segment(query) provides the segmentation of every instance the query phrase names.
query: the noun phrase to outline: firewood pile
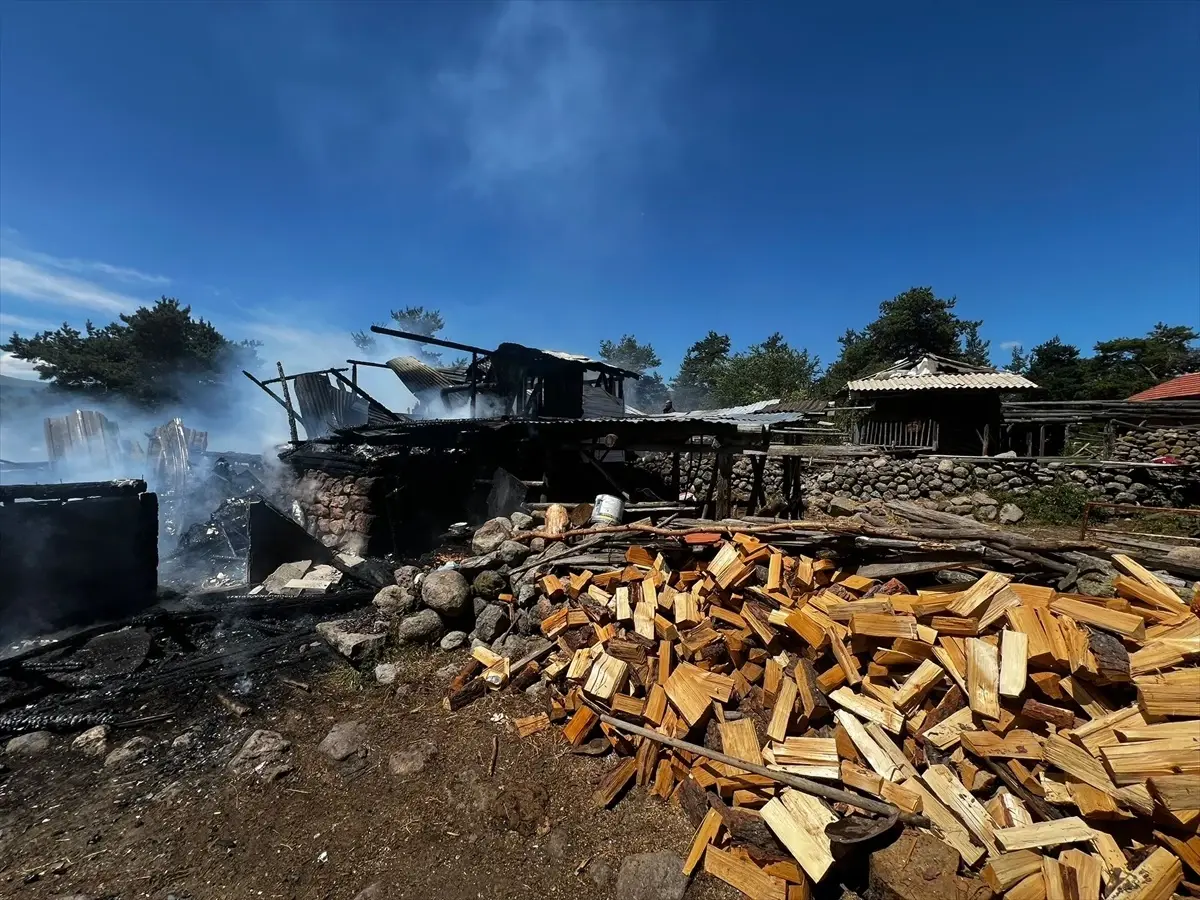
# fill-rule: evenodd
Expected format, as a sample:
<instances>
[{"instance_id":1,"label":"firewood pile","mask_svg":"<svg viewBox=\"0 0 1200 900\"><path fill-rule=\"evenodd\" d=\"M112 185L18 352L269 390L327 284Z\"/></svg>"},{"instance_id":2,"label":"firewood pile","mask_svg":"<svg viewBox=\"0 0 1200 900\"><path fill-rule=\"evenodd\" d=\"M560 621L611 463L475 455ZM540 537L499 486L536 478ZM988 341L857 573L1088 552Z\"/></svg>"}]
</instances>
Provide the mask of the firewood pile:
<instances>
[{"instance_id":1,"label":"firewood pile","mask_svg":"<svg viewBox=\"0 0 1200 900\"><path fill-rule=\"evenodd\" d=\"M1129 557L1116 555L1115 597L1092 597L1038 584L1033 572L984 571L983 563L958 563L959 581L938 581L927 566L902 579L865 575L854 565L782 548L786 534L714 527L711 532L689 527L671 539L629 544L622 564L540 575L536 582L550 612L540 624L551 645L523 660L508 660L480 647L452 683L446 706L455 710L488 691L547 682L548 710L514 721L521 738L555 727L573 747L601 742L618 757L593 794L596 807L612 806L635 783L655 798L678 801L699 824L683 872L705 870L755 900L795 900L832 875L838 860L899 822L933 833L957 852L964 870L1013 900L1165 900L1173 894L1200 896L1200 798L1200 617L1170 585Z\"/></svg>"}]
</instances>

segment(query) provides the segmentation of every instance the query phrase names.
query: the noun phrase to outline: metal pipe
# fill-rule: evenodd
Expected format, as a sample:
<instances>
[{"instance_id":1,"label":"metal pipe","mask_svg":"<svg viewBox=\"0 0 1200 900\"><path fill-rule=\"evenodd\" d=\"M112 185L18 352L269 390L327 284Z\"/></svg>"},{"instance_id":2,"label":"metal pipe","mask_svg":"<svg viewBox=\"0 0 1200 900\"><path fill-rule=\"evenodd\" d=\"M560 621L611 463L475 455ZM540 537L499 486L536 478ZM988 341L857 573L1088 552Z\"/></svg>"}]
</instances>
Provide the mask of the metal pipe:
<instances>
[{"instance_id":1,"label":"metal pipe","mask_svg":"<svg viewBox=\"0 0 1200 900\"><path fill-rule=\"evenodd\" d=\"M495 351L441 339L415 333L407 332L376 325L372 325L370 330L375 333L382 334L416 342L430 344L460 351L488 356L492 355Z\"/></svg>"}]
</instances>

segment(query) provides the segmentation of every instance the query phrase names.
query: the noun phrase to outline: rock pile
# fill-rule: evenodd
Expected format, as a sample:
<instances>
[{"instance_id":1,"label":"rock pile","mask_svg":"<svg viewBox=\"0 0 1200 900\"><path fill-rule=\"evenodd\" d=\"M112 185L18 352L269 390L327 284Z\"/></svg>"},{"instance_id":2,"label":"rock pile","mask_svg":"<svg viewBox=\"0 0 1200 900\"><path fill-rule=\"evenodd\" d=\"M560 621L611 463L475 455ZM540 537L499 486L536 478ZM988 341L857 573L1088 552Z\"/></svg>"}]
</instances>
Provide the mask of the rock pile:
<instances>
[{"instance_id":1,"label":"rock pile","mask_svg":"<svg viewBox=\"0 0 1200 900\"><path fill-rule=\"evenodd\" d=\"M1122 435L1114 442L1113 459L1131 461L1149 461L1156 458L1170 455L1190 464L1200 464L1200 429L1174 428L1143 431L1130 431Z\"/></svg>"}]
</instances>

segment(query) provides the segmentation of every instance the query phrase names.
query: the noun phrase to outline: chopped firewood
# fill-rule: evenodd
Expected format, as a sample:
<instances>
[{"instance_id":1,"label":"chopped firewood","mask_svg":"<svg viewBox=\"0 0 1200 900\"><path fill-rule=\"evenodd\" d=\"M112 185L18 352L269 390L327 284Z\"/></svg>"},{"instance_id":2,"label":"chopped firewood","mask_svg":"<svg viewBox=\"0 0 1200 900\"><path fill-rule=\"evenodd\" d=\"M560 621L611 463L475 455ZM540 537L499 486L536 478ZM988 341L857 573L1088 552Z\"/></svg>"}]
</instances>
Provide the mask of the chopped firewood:
<instances>
[{"instance_id":1,"label":"chopped firewood","mask_svg":"<svg viewBox=\"0 0 1200 900\"><path fill-rule=\"evenodd\" d=\"M1069 900L1099 900L1102 880L1102 864L1098 858L1081 850L1072 848L1062 851L1059 857L1066 883L1066 892Z\"/></svg>"},{"instance_id":2,"label":"chopped firewood","mask_svg":"<svg viewBox=\"0 0 1200 900\"><path fill-rule=\"evenodd\" d=\"M841 707L850 711L860 717L877 723L895 734L900 734L904 724L904 716L893 707L873 699L852 693L848 688L842 687L831 693L830 698Z\"/></svg>"},{"instance_id":3,"label":"chopped firewood","mask_svg":"<svg viewBox=\"0 0 1200 900\"><path fill-rule=\"evenodd\" d=\"M942 678L945 673L941 667L931 660L926 659L913 671L893 697L893 703L897 709L906 714L913 710Z\"/></svg>"},{"instance_id":4,"label":"chopped firewood","mask_svg":"<svg viewBox=\"0 0 1200 900\"><path fill-rule=\"evenodd\" d=\"M1028 637L1024 633L1006 629L1001 634L999 694L1004 698L1017 698L1022 694L1026 684L1028 652Z\"/></svg>"},{"instance_id":5,"label":"chopped firewood","mask_svg":"<svg viewBox=\"0 0 1200 900\"><path fill-rule=\"evenodd\" d=\"M999 653L996 647L982 640L972 638L967 641L967 676L969 704L972 711L987 718L996 719L1000 718L999 688L1000 676Z\"/></svg>"},{"instance_id":6,"label":"chopped firewood","mask_svg":"<svg viewBox=\"0 0 1200 900\"><path fill-rule=\"evenodd\" d=\"M1004 735L999 735L986 731L971 731L960 733L960 739L964 748L975 755L984 758L1014 758L1038 760L1043 759L1042 739L1032 732L1017 729L1011 731Z\"/></svg>"},{"instance_id":7,"label":"chopped firewood","mask_svg":"<svg viewBox=\"0 0 1200 900\"><path fill-rule=\"evenodd\" d=\"M762 817L779 840L785 845L808 876L815 882L820 882L833 862L831 843L824 828L838 818L820 799L793 789L785 789L761 809Z\"/></svg>"},{"instance_id":8,"label":"chopped firewood","mask_svg":"<svg viewBox=\"0 0 1200 900\"><path fill-rule=\"evenodd\" d=\"M959 820L917 779L910 778L901 785L921 797L923 814L927 816L939 830L944 841L958 852L963 861L968 865L974 865L985 855L985 850L973 841L970 834Z\"/></svg>"},{"instance_id":9,"label":"chopped firewood","mask_svg":"<svg viewBox=\"0 0 1200 900\"><path fill-rule=\"evenodd\" d=\"M1060 729L1069 729L1076 723L1075 714L1068 709L1044 703L1032 698L1027 698L1021 708L1021 715L1027 718L1049 723Z\"/></svg>"},{"instance_id":10,"label":"chopped firewood","mask_svg":"<svg viewBox=\"0 0 1200 900\"><path fill-rule=\"evenodd\" d=\"M1041 861L1042 876L1044 881L1047 900L1067 900L1067 891L1061 867L1057 859L1050 856L1044 856Z\"/></svg>"},{"instance_id":11,"label":"chopped firewood","mask_svg":"<svg viewBox=\"0 0 1200 900\"><path fill-rule=\"evenodd\" d=\"M996 893L1003 893L1028 876L1041 871L1042 855L1030 850L1019 850L991 856L979 875Z\"/></svg>"},{"instance_id":12,"label":"chopped firewood","mask_svg":"<svg viewBox=\"0 0 1200 900\"><path fill-rule=\"evenodd\" d=\"M830 632L828 634L835 658L844 675L847 682L852 686L861 683L862 677L857 660L853 657L843 641L836 633Z\"/></svg>"},{"instance_id":13,"label":"chopped firewood","mask_svg":"<svg viewBox=\"0 0 1200 900\"><path fill-rule=\"evenodd\" d=\"M836 780L840 778L839 758L835 738L791 737L771 745L770 751L776 766L784 767L788 771L803 777Z\"/></svg>"},{"instance_id":14,"label":"chopped firewood","mask_svg":"<svg viewBox=\"0 0 1200 900\"><path fill-rule=\"evenodd\" d=\"M1165 809L1172 812L1200 810L1200 774L1191 774L1152 776L1146 781L1150 792Z\"/></svg>"},{"instance_id":15,"label":"chopped firewood","mask_svg":"<svg viewBox=\"0 0 1200 900\"><path fill-rule=\"evenodd\" d=\"M1039 857L1039 871L1024 878L1009 890L1006 895L1006 900L1047 900L1047 892L1044 878L1040 870L1041 865Z\"/></svg>"},{"instance_id":16,"label":"chopped firewood","mask_svg":"<svg viewBox=\"0 0 1200 900\"><path fill-rule=\"evenodd\" d=\"M967 617L971 615L1011 582L1011 577L998 572L988 572L959 596L950 609L956 615Z\"/></svg>"},{"instance_id":17,"label":"chopped firewood","mask_svg":"<svg viewBox=\"0 0 1200 900\"><path fill-rule=\"evenodd\" d=\"M988 848L991 853L997 853L998 849L994 837L996 824L983 806L962 784L950 769L942 764L928 767L921 776L922 780L944 805L948 807L967 828L978 841Z\"/></svg>"},{"instance_id":18,"label":"chopped firewood","mask_svg":"<svg viewBox=\"0 0 1200 900\"><path fill-rule=\"evenodd\" d=\"M1143 862L1117 883L1105 900L1167 900L1183 880L1183 872L1180 860L1169 851L1159 847L1154 850Z\"/></svg>"},{"instance_id":19,"label":"chopped firewood","mask_svg":"<svg viewBox=\"0 0 1200 900\"><path fill-rule=\"evenodd\" d=\"M699 865L704 856L707 849L715 840L720 830L722 822L720 814L714 809L709 809L705 814L703 820L697 829L688 855L684 862L682 870L684 875L691 876Z\"/></svg>"},{"instance_id":20,"label":"chopped firewood","mask_svg":"<svg viewBox=\"0 0 1200 900\"><path fill-rule=\"evenodd\" d=\"M923 739L944 751L959 741L962 733L976 727L973 714L970 708L964 707L930 728L923 732Z\"/></svg>"},{"instance_id":21,"label":"chopped firewood","mask_svg":"<svg viewBox=\"0 0 1200 900\"><path fill-rule=\"evenodd\" d=\"M623 688L628 677L629 667L627 663L606 653L601 653L597 657L592 666L584 688L585 693L597 699L611 701L615 694Z\"/></svg>"},{"instance_id":22,"label":"chopped firewood","mask_svg":"<svg viewBox=\"0 0 1200 900\"><path fill-rule=\"evenodd\" d=\"M882 638L894 638L903 637L916 640L916 619L912 617L887 613L876 614L870 613L856 613L850 617L850 631L852 635Z\"/></svg>"},{"instance_id":23,"label":"chopped firewood","mask_svg":"<svg viewBox=\"0 0 1200 900\"><path fill-rule=\"evenodd\" d=\"M612 804L620 793L629 783L633 778L637 770L637 762L636 757L628 757L623 760L603 778L593 796L593 802L596 807L603 808Z\"/></svg>"},{"instance_id":24,"label":"chopped firewood","mask_svg":"<svg viewBox=\"0 0 1200 900\"><path fill-rule=\"evenodd\" d=\"M710 844L704 858L704 871L723 881L753 900L788 900L787 891L787 881L767 874L753 863L738 857L732 853L724 851Z\"/></svg>"},{"instance_id":25,"label":"chopped firewood","mask_svg":"<svg viewBox=\"0 0 1200 900\"><path fill-rule=\"evenodd\" d=\"M1191 668L1155 675L1141 676L1133 680L1138 694L1138 702L1143 713L1148 716L1184 717L1200 720L1200 668Z\"/></svg>"},{"instance_id":26,"label":"chopped firewood","mask_svg":"<svg viewBox=\"0 0 1200 900\"><path fill-rule=\"evenodd\" d=\"M564 729L563 733L568 742L574 746L581 746L599 722L599 716L586 706L581 706Z\"/></svg>"},{"instance_id":27,"label":"chopped firewood","mask_svg":"<svg viewBox=\"0 0 1200 900\"><path fill-rule=\"evenodd\" d=\"M524 738L542 731L549 727L551 723L548 714L543 713L513 719L513 723L517 730L519 737Z\"/></svg>"},{"instance_id":28,"label":"chopped firewood","mask_svg":"<svg viewBox=\"0 0 1200 900\"><path fill-rule=\"evenodd\" d=\"M1110 610L1090 604L1068 599L1059 599L1052 602L1050 608L1053 612L1067 616L1076 621L1086 623L1126 638L1145 639L1145 621L1139 616Z\"/></svg>"},{"instance_id":29,"label":"chopped firewood","mask_svg":"<svg viewBox=\"0 0 1200 900\"><path fill-rule=\"evenodd\" d=\"M767 730L767 735L771 740L779 742L786 738L789 725L798 695L798 688L796 682L792 679L788 678L783 680L773 706L772 715Z\"/></svg>"},{"instance_id":30,"label":"chopped firewood","mask_svg":"<svg viewBox=\"0 0 1200 900\"><path fill-rule=\"evenodd\" d=\"M1200 776L1200 732L1191 737L1130 743L1110 744L1100 748L1100 755L1115 785L1140 783L1155 777L1165 777L1175 774Z\"/></svg>"},{"instance_id":31,"label":"chopped firewood","mask_svg":"<svg viewBox=\"0 0 1200 900\"><path fill-rule=\"evenodd\" d=\"M1038 823L1031 826L995 829L993 833L996 841L1005 852L1017 850L1048 847L1064 844L1091 841L1094 831L1082 818L1068 817L1049 822Z\"/></svg>"},{"instance_id":32,"label":"chopped firewood","mask_svg":"<svg viewBox=\"0 0 1200 900\"><path fill-rule=\"evenodd\" d=\"M888 753L873 740L860 721L848 712L837 710L834 715L849 737L857 751L872 769L886 780L898 780L899 771Z\"/></svg>"}]
</instances>

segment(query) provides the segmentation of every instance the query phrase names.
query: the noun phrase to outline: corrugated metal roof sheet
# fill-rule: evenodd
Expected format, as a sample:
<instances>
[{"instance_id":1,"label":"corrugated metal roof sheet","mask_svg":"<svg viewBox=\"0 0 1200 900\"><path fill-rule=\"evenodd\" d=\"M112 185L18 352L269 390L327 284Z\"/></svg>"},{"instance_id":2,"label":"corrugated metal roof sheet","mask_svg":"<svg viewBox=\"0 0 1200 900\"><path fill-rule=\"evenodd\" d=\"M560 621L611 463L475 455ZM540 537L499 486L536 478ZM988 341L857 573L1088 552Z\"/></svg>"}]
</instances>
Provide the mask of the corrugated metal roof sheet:
<instances>
[{"instance_id":1,"label":"corrugated metal roof sheet","mask_svg":"<svg viewBox=\"0 0 1200 900\"><path fill-rule=\"evenodd\" d=\"M1200 373L1189 373L1178 376L1132 396L1128 400L1140 402L1158 400L1187 399L1200 397Z\"/></svg>"},{"instance_id":2,"label":"corrugated metal roof sheet","mask_svg":"<svg viewBox=\"0 0 1200 900\"><path fill-rule=\"evenodd\" d=\"M465 369L460 375L459 368L437 368L430 366L421 360L410 356L403 356L388 360L387 365L400 379L405 386L415 395L424 392L460 385L465 382Z\"/></svg>"},{"instance_id":3,"label":"corrugated metal roof sheet","mask_svg":"<svg viewBox=\"0 0 1200 900\"><path fill-rule=\"evenodd\" d=\"M1022 390L1035 389L1037 385L1020 375L1009 372L986 373L909 375L893 375L889 377L875 377L850 381L847 385L848 391L877 392L908 390L953 389L983 389Z\"/></svg>"}]
</instances>

